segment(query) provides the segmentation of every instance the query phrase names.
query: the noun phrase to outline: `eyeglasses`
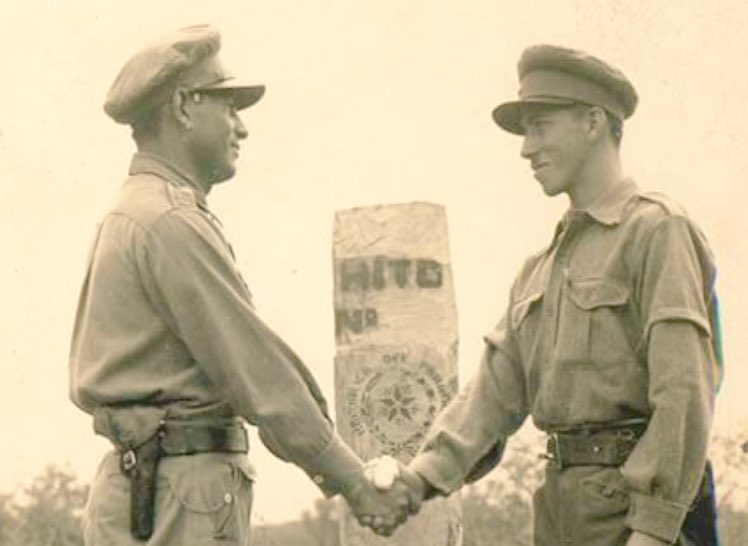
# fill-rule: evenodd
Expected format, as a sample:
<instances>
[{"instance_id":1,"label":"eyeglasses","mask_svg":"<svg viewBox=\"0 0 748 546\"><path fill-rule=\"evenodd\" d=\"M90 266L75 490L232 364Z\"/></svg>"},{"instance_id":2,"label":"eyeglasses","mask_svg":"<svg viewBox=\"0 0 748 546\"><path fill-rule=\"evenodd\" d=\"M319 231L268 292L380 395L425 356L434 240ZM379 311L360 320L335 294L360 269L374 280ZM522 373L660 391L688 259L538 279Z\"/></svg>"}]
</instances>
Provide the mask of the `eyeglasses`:
<instances>
[{"instance_id":1,"label":"eyeglasses","mask_svg":"<svg viewBox=\"0 0 748 546\"><path fill-rule=\"evenodd\" d=\"M229 106L234 106L234 99L233 92L229 89L194 89L188 90L188 94L192 101L198 104L202 102L204 97L210 97L224 99L220 102L223 102Z\"/></svg>"}]
</instances>

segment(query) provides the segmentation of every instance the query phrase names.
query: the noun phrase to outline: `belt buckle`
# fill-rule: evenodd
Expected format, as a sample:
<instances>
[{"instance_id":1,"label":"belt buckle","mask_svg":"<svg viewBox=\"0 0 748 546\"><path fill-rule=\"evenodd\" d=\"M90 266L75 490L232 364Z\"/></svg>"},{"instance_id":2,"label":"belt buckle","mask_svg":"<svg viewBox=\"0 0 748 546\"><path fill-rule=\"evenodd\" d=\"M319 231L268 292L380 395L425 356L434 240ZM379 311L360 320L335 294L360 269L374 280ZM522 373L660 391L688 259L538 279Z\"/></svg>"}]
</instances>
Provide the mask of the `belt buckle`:
<instances>
[{"instance_id":1,"label":"belt buckle","mask_svg":"<svg viewBox=\"0 0 748 546\"><path fill-rule=\"evenodd\" d=\"M552 435L554 446L554 452L553 456L555 461L557 470L562 470L564 465L563 464L563 460L561 450L560 442L560 438L557 432L553 432Z\"/></svg>"},{"instance_id":2,"label":"belt buckle","mask_svg":"<svg viewBox=\"0 0 748 546\"><path fill-rule=\"evenodd\" d=\"M559 436L557 432L552 432L548 434L549 438L549 443L553 444L553 453L544 453L540 455L541 458L554 462L555 466L557 470L563 470L563 460L561 454Z\"/></svg>"}]
</instances>

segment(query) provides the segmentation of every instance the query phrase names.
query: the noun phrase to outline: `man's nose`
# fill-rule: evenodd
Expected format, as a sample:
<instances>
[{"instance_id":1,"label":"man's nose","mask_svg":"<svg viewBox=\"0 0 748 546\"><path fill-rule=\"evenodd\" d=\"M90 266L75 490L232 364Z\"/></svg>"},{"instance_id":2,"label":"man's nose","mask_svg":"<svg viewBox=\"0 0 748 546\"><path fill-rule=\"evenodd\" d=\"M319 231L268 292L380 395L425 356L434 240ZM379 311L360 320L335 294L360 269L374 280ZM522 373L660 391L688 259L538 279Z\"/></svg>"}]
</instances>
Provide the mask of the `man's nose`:
<instances>
[{"instance_id":1,"label":"man's nose","mask_svg":"<svg viewBox=\"0 0 748 546\"><path fill-rule=\"evenodd\" d=\"M238 114L235 114L234 119L234 129L236 136L240 139L244 139L248 136L248 132L245 125L241 119Z\"/></svg>"},{"instance_id":2,"label":"man's nose","mask_svg":"<svg viewBox=\"0 0 748 546\"><path fill-rule=\"evenodd\" d=\"M525 159L531 159L534 154L537 153L538 148L537 139L531 135L525 134L523 138L521 150L521 156Z\"/></svg>"}]
</instances>

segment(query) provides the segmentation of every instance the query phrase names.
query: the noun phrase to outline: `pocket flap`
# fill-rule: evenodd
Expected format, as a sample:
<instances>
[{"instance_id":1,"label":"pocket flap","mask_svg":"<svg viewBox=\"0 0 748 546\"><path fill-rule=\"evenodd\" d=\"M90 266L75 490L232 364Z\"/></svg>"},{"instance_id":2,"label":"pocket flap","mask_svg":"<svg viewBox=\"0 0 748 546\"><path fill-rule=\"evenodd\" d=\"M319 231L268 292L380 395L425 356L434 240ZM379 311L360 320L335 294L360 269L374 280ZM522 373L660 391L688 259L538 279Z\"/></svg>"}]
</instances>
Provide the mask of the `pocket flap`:
<instances>
[{"instance_id":1,"label":"pocket flap","mask_svg":"<svg viewBox=\"0 0 748 546\"><path fill-rule=\"evenodd\" d=\"M579 307L585 310L591 310L598 307L609 306L618 306L626 304L629 299L629 289L623 282L612 279L607 279L595 278L597 279L573 280L569 279L568 288L571 300Z\"/></svg>"}]
</instances>

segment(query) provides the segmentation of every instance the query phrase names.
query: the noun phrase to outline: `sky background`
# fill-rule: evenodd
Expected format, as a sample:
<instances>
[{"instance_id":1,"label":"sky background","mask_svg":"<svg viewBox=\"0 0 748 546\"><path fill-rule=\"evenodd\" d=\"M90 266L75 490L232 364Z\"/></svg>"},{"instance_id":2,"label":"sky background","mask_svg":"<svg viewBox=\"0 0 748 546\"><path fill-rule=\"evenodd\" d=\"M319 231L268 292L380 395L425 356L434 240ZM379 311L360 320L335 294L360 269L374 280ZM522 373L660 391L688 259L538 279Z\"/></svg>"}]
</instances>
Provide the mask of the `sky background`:
<instances>
[{"instance_id":1,"label":"sky background","mask_svg":"<svg viewBox=\"0 0 748 546\"><path fill-rule=\"evenodd\" d=\"M748 436L748 368L744 361L748 345L747 240L748 98L748 4L740 0L703 1L603 0L524 1L474 0L397 0L149 1L81 0L66 3L36 0L1 3L0 25L0 282L3 292L0 314L0 493L25 485L49 463L66 465L88 482L108 444L93 435L90 420L67 399L67 354L77 298L94 227L110 205L126 173L133 147L128 129L107 119L101 107L108 87L127 58L150 39L183 26L210 21L222 30L224 62L234 71L267 86L266 98L242 115L249 131L234 180L213 190L209 204L223 222L261 316L302 355L332 400L334 356L332 230L334 211L367 204L430 201L446 206L460 328L460 375L463 380L474 372L482 346L481 336L492 327L504 307L511 282L525 256L546 244L567 203L565 198L546 199L519 153L520 139L496 128L489 113L498 102L517 96L516 62L527 44L550 43L585 49L621 68L641 95L638 111L626 125L622 154L626 170L643 188L664 191L684 205L709 238L718 262L727 376L718 401L716 430ZM251 456L260 473L253 514L256 522L276 522L295 518L321 494L299 469L276 460L255 440Z\"/></svg>"}]
</instances>

